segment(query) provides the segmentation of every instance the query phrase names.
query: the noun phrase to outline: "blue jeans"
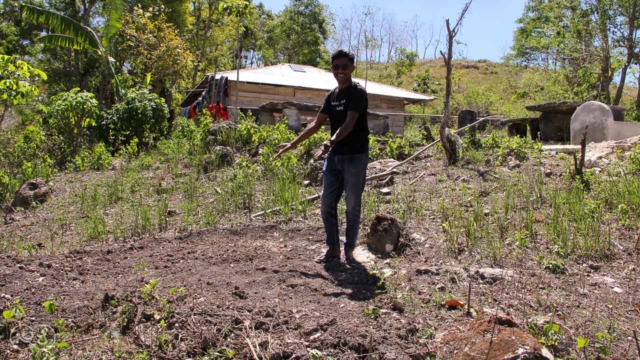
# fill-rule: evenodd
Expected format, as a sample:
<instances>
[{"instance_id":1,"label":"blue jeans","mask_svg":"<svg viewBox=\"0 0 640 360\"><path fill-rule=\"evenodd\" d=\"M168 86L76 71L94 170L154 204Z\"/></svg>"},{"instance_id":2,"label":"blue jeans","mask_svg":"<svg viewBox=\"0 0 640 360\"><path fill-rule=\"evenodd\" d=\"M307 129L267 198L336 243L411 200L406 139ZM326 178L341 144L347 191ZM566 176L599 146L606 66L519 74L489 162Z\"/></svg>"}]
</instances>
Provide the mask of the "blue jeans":
<instances>
[{"instance_id":1,"label":"blue jeans","mask_svg":"<svg viewBox=\"0 0 640 360\"><path fill-rule=\"evenodd\" d=\"M360 224L362 195L365 185L369 154L365 153L352 155L338 155L330 152L326 158L323 170L323 191L321 201L321 214L325 229L327 246L331 249L340 249L339 231L337 213L337 207L343 193L346 193L346 235L345 252L355 249Z\"/></svg>"}]
</instances>

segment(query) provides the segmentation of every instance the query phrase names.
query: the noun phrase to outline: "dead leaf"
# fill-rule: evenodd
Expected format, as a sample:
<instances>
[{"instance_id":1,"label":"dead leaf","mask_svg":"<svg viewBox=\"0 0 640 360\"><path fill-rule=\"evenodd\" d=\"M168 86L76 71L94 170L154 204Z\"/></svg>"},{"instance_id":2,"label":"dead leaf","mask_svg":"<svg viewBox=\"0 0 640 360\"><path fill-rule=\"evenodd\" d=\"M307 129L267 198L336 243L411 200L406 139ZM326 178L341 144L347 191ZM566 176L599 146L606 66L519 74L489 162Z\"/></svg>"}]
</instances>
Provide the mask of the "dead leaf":
<instances>
[{"instance_id":1,"label":"dead leaf","mask_svg":"<svg viewBox=\"0 0 640 360\"><path fill-rule=\"evenodd\" d=\"M544 216L541 214L538 213L534 214L534 222L539 223L543 222L544 220Z\"/></svg>"},{"instance_id":2,"label":"dead leaf","mask_svg":"<svg viewBox=\"0 0 640 360\"><path fill-rule=\"evenodd\" d=\"M459 308L464 307L464 303L463 303L458 300L454 299L449 299L451 300L447 300L441 304L444 306L450 308Z\"/></svg>"}]
</instances>

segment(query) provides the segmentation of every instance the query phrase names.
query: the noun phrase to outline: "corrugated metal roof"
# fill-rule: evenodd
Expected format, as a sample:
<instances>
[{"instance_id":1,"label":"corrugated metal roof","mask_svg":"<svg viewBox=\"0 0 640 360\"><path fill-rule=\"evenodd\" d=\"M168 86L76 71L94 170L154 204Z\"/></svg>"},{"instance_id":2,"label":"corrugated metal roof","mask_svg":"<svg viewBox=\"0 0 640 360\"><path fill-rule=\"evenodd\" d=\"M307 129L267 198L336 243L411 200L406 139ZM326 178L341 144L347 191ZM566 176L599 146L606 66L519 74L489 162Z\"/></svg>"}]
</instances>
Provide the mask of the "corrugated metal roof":
<instances>
[{"instance_id":1,"label":"corrugated metal roof","mask_svg":"<svg viewBox=\"0 0 640 360\"><path fill-rule=\"evenodd\" d=\"M240 82L294 87L330 91L336 87L337 83L332 73L327 71L310 66L302 65L297 65L303 68L306 72L294 71L290 64L282 64L258 68L240 69ZM435 98L407 90L374 82L370 80L366 82L366 89L369 94L405 99L408 103L424 102L434 100ZM215 79L219 79L221 76L225 76L231 81L236 81L237 70L232 71L218 72ZM353 78L353 80L365 87L365 79Z\"/></svg>"}]
</instances>

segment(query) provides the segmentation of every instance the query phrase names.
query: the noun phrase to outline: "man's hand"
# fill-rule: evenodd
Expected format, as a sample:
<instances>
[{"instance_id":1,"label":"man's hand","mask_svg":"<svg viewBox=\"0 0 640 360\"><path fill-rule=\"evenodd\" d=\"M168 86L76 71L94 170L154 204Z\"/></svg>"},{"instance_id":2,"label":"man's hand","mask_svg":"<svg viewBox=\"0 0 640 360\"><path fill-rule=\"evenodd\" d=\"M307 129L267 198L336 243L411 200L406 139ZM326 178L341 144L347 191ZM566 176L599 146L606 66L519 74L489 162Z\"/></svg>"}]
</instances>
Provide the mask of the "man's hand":
<instances>
[{"instance_id":1,"label":"man's hand","mask_svg":"<svg viewBox=\"0 0 640 360\"><path fill-rule=\"evenodd\" d=\"M314 161L318 161L319 160L327 154L331 148L331 144L330 141L325 141L321 146L321 148L316 151L313 157Z\"/></svg>"},{"instance_id":2,"label":"man's hand","mask_svg":"<svg viewBox=\"0 0 640 360\"><path fill-rule=\"evenodd\" d=\"M282 155L291 150L295 148L292 143L286 143L282 144L277 147L278 151L278 152L272 159L273 161L279 159Z\"/></svg>"}]
</instances>

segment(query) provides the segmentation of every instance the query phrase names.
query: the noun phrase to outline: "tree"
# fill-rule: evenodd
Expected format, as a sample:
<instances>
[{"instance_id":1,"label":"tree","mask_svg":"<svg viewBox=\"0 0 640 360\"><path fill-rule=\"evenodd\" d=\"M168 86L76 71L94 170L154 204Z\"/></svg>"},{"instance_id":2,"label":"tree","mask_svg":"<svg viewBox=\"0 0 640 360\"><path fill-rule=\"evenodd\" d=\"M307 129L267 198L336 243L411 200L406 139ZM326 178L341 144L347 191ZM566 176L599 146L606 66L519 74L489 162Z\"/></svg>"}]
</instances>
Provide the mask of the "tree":
<instances>
[{"instance_id":1,"label":"tree","mask_svg":"<svg viewBox=\"0 0 640 360\"><path fill-rule=\"evenodd\" d=\"M191 12L190 16L193 20L192 24L186 31L184 38L187 44L189 50L193 55L193 63L191 79L191 86L195 87L203 71L214 71L217 69L231 69L233 66L233 58L229 56L235 50L236 32L238 24L238 18L228 16L219 10L221 0L192 0L191 5Z\"/></svg>"},{"instance_id":2,"label":"tree","mask_svg":"<svg viewBox=\"0 0 640 360\"><path fill-rule=\"evenodd\" d=\"M155 14L152 7L149 12L136 7L125 16L122 22L122 26L116 37L118 48L114 55L120 65L126 69L127 79L131 86L140 85L145 78L150 75L152 91L162 97L170 110L169 120L171 124L175 117L172 107L172 90L178 82L188 79L189 67L192 57L185 44L178 35L175 27L170 23L166 22L163 14Z\"/></svg>"},{"instance_id":3,"label":"tree","mask_svg":"<svg viewBox=\"0 0 640 360\"><path fill-rule=\"evenodd\" d=\"M414 15L411 19L408 26L409 34L412 44L410 47L412 50L415 45L415 52L419 54L419 44L421 37L422 30L424 27L425 23L421 21L417 15Z\"/></svg>"},{"instance_id":4,"label":"tree","mask_svg":"<svg viewBox=\"0 0 640 360\"><path fill-rule=\"evenodd\" d=\"M462 10L455 25L451 27L449 18L445 21L447 32L447 54L440 52L446 67L446 82L444 106L444 113L439 130L441 142L446 154L449 165L455 164L458 160L458 152L457 150L460 139L454 134L449 131L450 109L450 100L452 93L452 75L453 47L455 39L461 27L464 18L473 0L469 0L465 5Z\"/></svg>"},{"instance_id":5,"label":"tree","mask_svg":"<svg viewBox=\"0 0 640 360\"><path fill-rule=\"evenodd\" d=\"M515 32L513 45L508 59L517 64L535 66L556 71L562 78L567 87L569 97L583 100L594 97L600 87L598 74L601 73L605 58L599 57L595 44L598 36L598 28L593 20L598 18L593 14L593 7L589 8L580 0L528 0L523 16L517 21L519 25Z\"/></svg>"},{"instance_id":6,"label":"tree","mask_svg":"<svg viewBox=\"0 0 640 360\"><path fill-rule=\"evenodd\" d=\"M20 15L17 0L4 0L0 5L0 54L24 56L35 56L36 52L36 41L42 28L25 22Z\"/></svg>"},{"instance_id":7,"label":"tree","mask_svg":"<svg viewBox=\"0 0 640 360\"><path fill-rule=\"evenodd\" d=\"M44 45L60 46L76 51L85 50L93 52L103 60L115 84L116 98L122 96L122 90L110 56L113 46L112 40L118 30L122 25L121 21L123 5L122 0L111 0L108 4L108 17L104 25L101 39L91 27L82 24L68 16L43 8L23 3L20 8L26 19L43 26L50 32L39 39ZM90 13L89 8L85 10L85 18ZM86 85L81 82L81 89L86 89Z\"/></svg>"},{"instance_id":8,"label":"tree","mask_svg":"<svg viewBox=\"0 0 640 360\"><path fill-rule=\"evenodd\" d=\"M2 106L0 118L0 128L9 109L14 106L28 103L34 100L39 94L39 90L35 83L41 79L46 81L47 77L45 73L22 60L18 58L5 55L0 55L0 102Z\"/></svg>"},{"instance_id":9,"label":"tree","mask_svg":"<svg viewBox=\"0 0 640 360\"><path fill-rule=\"evenodd\" d=\"M279 15L275 26L278 40L277 51L278 56L281 60L286 62L317 66L322 62L326 61L327 53L324 46L330 35L329 25L326 19L326 8L319 0L291 0L288 6L285 7Z\"/></svg>"},{"instance_id":10,"label":"tree","mask_svg":"<svg viewBox=\"0 0 640 360\"><path fill-rule=\"evenodd\" d=\"M613 104L618 105L620 104L626 82L627 73L630 66L638 57L638 48L640 45L637 38L637 32L640 25L638 15L640 2L637 0L620 0L616 2L616 17L622 20L617 25L615 29L618 35L617 40L618 45L622 48L625 53L625 61L620 71L620 78ZM638 88L639 94L638 98L640 98L640 88Z\"/></svg>"}]
</instances>

